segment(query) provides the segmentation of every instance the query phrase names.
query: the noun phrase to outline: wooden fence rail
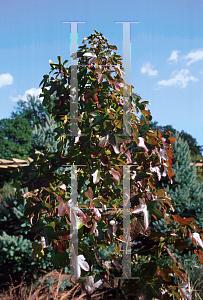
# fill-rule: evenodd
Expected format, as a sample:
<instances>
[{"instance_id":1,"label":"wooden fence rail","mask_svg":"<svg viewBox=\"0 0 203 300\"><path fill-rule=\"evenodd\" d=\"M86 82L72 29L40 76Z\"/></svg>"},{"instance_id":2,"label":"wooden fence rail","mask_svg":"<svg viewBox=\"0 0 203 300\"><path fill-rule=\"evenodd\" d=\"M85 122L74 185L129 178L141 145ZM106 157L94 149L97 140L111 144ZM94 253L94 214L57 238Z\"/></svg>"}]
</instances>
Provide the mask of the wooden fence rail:
<instances>
[{"instance_id":1,"label":"wooden fence rail","mask_svg":"<svg viewBox=\"0 0 203 300\"><path fill-rule=\"evenodd\" d=\"M14 158L10 159L12 160L0 159L0 171L11 171L19 167L28 166L33 160L33 159L28 157L27 160L23 160ZM200 169L203 174L203 161L201 160L195 162L191 162L191 166L195 164L197 168L201 168Z\"/></svg>"}]
</instances>

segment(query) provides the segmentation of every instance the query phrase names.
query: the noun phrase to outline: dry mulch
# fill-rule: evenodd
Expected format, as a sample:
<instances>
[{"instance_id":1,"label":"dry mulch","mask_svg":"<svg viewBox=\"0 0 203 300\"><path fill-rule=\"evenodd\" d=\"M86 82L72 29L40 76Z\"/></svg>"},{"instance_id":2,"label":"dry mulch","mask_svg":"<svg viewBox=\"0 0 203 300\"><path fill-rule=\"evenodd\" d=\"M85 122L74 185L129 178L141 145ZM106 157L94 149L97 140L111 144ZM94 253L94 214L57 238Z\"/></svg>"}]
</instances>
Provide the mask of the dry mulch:
<instances>
[{"instance_id":1,"label":"dry mulch","mask_svg":"<svg viewBox=\"0 0 203 300\"><path fill-rule=\"evenodd\" d=\"M23 276L20 284L16 286L11 282L9 289L0 293L0 299L3 300L67 300L71 299L84 300L86 299L86 293L84 288L81 283L77 280L70 280L71 285L72 286L63 291L60 291L60 280L68 277L69 275L60 273L55 270L55 271L47 274L43 277L41 282L46 279L51 277L56 280L57 279L58 284L54 283L50 286L41 284L35 287L32 284L29 292L25 282ZM91 299L99 299L97 300L104 299L108 300L112 299L115 300L116 296L118 283L118 279L115 279L113 288L108 282L103 282L103 289L98 289L91 295ZM119 295L118 300L131 299L135 298L129 295L127 297L122 294L121 290L119 290ZM122 285L123 280L121 280Z\"/></svg>"}]
</instances>

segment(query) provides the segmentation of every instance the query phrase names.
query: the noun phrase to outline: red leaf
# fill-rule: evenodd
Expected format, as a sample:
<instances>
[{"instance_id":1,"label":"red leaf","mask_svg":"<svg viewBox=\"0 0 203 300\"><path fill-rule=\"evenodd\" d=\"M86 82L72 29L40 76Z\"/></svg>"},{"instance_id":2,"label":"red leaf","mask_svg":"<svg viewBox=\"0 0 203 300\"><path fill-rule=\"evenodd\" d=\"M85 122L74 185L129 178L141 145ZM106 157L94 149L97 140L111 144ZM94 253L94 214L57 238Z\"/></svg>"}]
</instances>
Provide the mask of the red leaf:
<instances>
[{"instance_id":1,"label":"red leaf","mask_svg":"<svg viewBox=\"0 0 203 300\"><path fill-rule=\"evenodd\" d=\"M99 152L97 150L95 153L94 151L91 155L92 158L94 158L98 157Z\"/></svg>"},{"instance_id":2,"label":"red leaf","mask_svg":"<svg viewBox=\"0 0 203 300\"><path fill-rule=\"evenodd\" d=\"M92 201L93 197L93 191L91 187L88 187L88 192L86 192L84 193L87 198L91 201Z\"/></svg>"},{"instance_id":3,"label":"red leaf","mask_svg":"<svg viewBox=\"0 0 203 300\"><path fill-rule=\"evenodd\" d=\"M103 166L107 166L109 162L108 158L106 157L102 157L101 159L101 163Z\"/></svg>"},{"instance_id":4,"label":"red leaf","mask_svg":"<svg viewBox=\"0 0 203 300\"><path fill-rule=\"evenodd\" d=\"M69 240L72 236L72 234L68 235L65 235L61 237L62 242L64 240Z\"/></svg>"},{"instance_id":5,"label":"red leaf","mask_svg":"<svg viewBox=\"0 0 203 300\"><path fill-rule=\"evenodd\" d=\"M131 228L132 232L131 230L132 237L131 235L132 240L136 239L140 233L143 234L144 234L145 231L143 226L141 224L136 217L132 220L131 224Z\"/></svg>"},{"instance_id":6,"label":"red leaf","mask_svg":"<svg viewBox=\"0 0 203 300\"><path fill-rule=\"evenodd\" d=\"M66 243L61 240L60 239L57 243L57 247L58 251L62 253L66 251L67 247Z\"/></svg>"},{"instance_id":7,"label":"red leaf","mask_svg":"<svg viewBox=\"0 0 203 300\"><path fill-rule=\"evenodd\" d=\"M70 208L67 204L66 206L66 203L60 203L58 207L58 216L63 216L67 213L69 216L70 214Z\"/></svg>"},{"instance_id":8,"label":"red leaf","mask_svg":"<svg viewBox=\"0 0 203 300\"><path fill-rule=\"evenodd\" d=\"M178 215L172 215L173 218L175 222L179 223L181 225L179 226L186 225L190 225L194 220L195 222L195 219L191 217L187 219L188 218L183 217L185 218L182 218Z\"/></svg>"},{"instance_id":9,"label":"red leaf","mask_svg":"<svg viewBox=\"0 0 203 300\"><path fill-rule=\"evenodd\" d=\"M162 267L162 270L158 265L157 267L157 274L158 276L162 276L163 278L166 282L170 282L171 280L171 275L170 277L169 273L174 273L172 269L170 267L166 266Z\"/></svg>"},{"instance_id":10,"label":"red leaf","mask_svg":"<svg viewBox=\"0 0 203 300\"><path fill-rule=\"evenodd\" d=\"M194 252L198 257L199 260L202 265L203 263L203 253L201 249L197 250L198 251L194 250Z\"/></svg>"},{"instance_id":11,"label":"red leaf","mask_svg":"<svg viewBox=\"0 0 203 300\"><path fill-rule=\"evenodd\" d=\"M129 150L125 153L128 159L128 163L132 164L131 155Z\"/></svg>"}]
</instances>

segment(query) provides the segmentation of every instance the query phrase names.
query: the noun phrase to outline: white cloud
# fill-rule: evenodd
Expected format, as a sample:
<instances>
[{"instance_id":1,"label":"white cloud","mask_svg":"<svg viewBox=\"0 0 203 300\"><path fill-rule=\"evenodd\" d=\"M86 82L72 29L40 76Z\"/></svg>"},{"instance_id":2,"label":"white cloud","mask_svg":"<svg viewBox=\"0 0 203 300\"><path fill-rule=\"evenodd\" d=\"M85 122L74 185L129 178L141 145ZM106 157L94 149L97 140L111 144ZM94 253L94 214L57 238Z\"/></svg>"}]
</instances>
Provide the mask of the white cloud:
<instances>
[{"instance_id":1,"label":"white cloud","mask_svg":"<svg viewBox=\"0 0 203 300\"><path fill-rule=\"evenodd\" d=\"M13 78L11 74L7 73L8 74L1 74L0 77L0 88L4 86L13 84Z\"/></svg>"},{"instance_id":2,"label":"white cloud","mask_svg":"<svg viewBox=\"0 0 203 300\"><path fill-rule=\"evenodd\" d=\"M178 59L178 54L179 50L173 50L169 59L167 60L169 61L173 61L173 62L177 63ZM171 65L171 62L170 63Z\"/></svg>"},{"instance_id":3,"label":"white cloud","mask_svg":"<svg viewBox=\"0 0 203 300\"><path fill-rule=\"evenodd\" d=\"M146 73L148 76L155 76L159 73L158 72L157 70L152 70L151 66L152 65L148 62L144 64L141 69L141 73L144 74Z\"/></svg>"},{"instance_id":4,"label":"white cloud","mask_svg":"<svg viewBox=\"0 0 203 300\"><path fill-rule=\"evenodd\" d=\"M189 70L185 69L183 69L178 72L179 71L174 71L171 76L173 77L167 80L162 80L157 83L160 86L178 86L184 88L186 87L189 81L198 81L198 79L193 76L188 76L189 72Z\"/></svg>"},{"instance_id":5,"label":"white cloud","mask_svg":"<svg viewBox=\"0 0 203 300\"><path fill-rule=\"evenodd\" d=\"M42 92L41 88L35 89L37 88L32 88L28 90L27 90L22 97L20 94L18 97L12 97L11 95L10 99L14 102L16 102L20 100L27 101L27 96L29 95L36 96L40 96L38 95ZM43 98L39 98L40 100Z\"/></svg>"},{"instance_id":6,"label":"white cloud","mask_svg":"<svg viewBox=\"0 0 203 300\"><path fill-rule=\"evenodd\" d=\"M190 59L190 61L186 64L189 65L200 60L203 60L203 50L199 49L201 50L193 51L191 51L186 57L185 55L185 59Z\"/></svg>"}]
</instances>

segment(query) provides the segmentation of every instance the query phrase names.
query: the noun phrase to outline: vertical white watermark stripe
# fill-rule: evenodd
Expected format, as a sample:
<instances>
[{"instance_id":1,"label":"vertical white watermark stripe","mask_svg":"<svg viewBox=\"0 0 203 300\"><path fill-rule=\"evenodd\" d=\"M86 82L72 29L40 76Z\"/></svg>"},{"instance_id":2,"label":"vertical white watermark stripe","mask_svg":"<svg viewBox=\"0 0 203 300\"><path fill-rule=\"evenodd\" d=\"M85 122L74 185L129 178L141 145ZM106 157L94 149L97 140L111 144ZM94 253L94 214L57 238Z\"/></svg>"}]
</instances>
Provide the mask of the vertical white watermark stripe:
<instances>
[{"instance_id":1,"label":"vertical white watermark stripe","mask_svg":"<svg viewBox=\"0 0 203 300\"><path fill-rule=\"evenodd\" d=\"M123 252L123 278L130 278L131 276L131 250L130 223L130 210L131 206L130 201L130 166L124 164L123 169L123 239L124 243L123 247L124 251Z\"/></svg>"},{"instance_id":2,"label":"vertical white watermark stripe","mask_svg":"<svg viewBox=\"0 0 203 300\"><path fill-rule=\"evenodd\" d=\"M71 234L70 243L70 252L71 252L73 256L70 260L70 279L74 279L74 271L78 270L78 237L77 218L77 214L75 208L78 207L78 203L77 198L78 200L77 183L77 167L82 166L87 166L85 165L71 165L71 190L70 199L72 200L71 204L70 215L70 219L71 223L70 228L70 236ZM81 277L79 277L83 279L85 278Z\"/></svg>"},{"instance_id":3,"label":"vertical white watermark stripe","mask_svg":"<svg viewBox=\"0 0 203 300\"><path fill-rule=\"evenodd\" d=\"M77 58L78 38L78 23L87 23L85 22L80 22L62 21L62 23L70 23L70 44L71 64L71 70L70 91L70 132L71 132L70 136L77 136L79 135L78 126L78 89L77 68Z\"/></svg>"},{"instance_id":4,"label":"vertical white watermark stripe","mask_svg":"<svg viewBox=\"0 0 203 300\"><path fill-rule=\"evenodd\" d=\"M77 23L71 23L71 36L70 43L71 63L71 70L70 91L70 127L71 135L76 136L78 136L78 89L77 68L77 50L78 46L77 44L78 38L77 27Z\"/></svg>"},{"instance_id":5,"label":"vertical white watermark stripe","mask_svg":"<svg viewBox=\"0 0 203 300\"><path fill-rule=\"evenodd\" d=\"M123 23L123 64L125 72L124 77L125 85L123 89L123 121L124 127L123 134L131 136L131 127L129 127L129 115L131 119L130 109L131 106L129 94L130 94L129 88L130 82L131 61L131 55L130 50L131 46L130 31L130 23Z\"/></svg>"},{"instance_id":6,"label":"vertical white watermark stripe","mask_svg":"<svg viewBox=\"0 0 203 300\"><path fill-rule=\"evenodd\" d=\"M138 22L118 22L117 23L123 23L123 65L125 70L124 81L127 83L123 90L123 125L123 135L131 136L131 115L130 111L131 105L130 97L131 93L130 89L131 51L131 42L130 27L131 23L140 23ZM124 174L123 183L123 242L124 246L123 263L123 275L120 279L138 279L135 277L131 277L131 266L130 223L130 165L123 167L123 176ZM85 22L68 22L65 21L61 23L71 23L71 91L70 114L71 120L70 125L71 135L78 136L78 90L77 67L77 23L87 23ZM77 225L76 216L71 208L71 231L72 237L70 240L70 250L73 246L74 257L78 257L78 230L76 225L73 229L73 220ZM71 196L73 208L77 206L77 166L73 165L71 168ZM76 258L75 263L71 258L71 265L74 265L76 269L78 263ZM72 278L72 273L73 269L70 267Z\"/></svg>"},{"instance_id":7,"label":"vertical white watermark stripe","mask_svg":"<svg viewBox=\"0 0 203 300\"><path fill-rule=\"evenodd\" d=\"M71 193L70 198L72 202L71 201L70 218L71 223L70 228L70 232L71 236L70 241L70 252L74 252L74 256L76 256L70 259L70 277L72 278L74 275L74 266L76 270L77 269L78 261L77 262L78 250L78 230L76 224L77 226L77 215L75 211L74 210L75 207L77 207L77 200L78 196L77 189L77 166L75 165L71 165ZM71 248L74 247L74 250ZM73 210L72 208L73 206Z\"/></svg>"},{"instance_id":8,"label":"vertical white watermark stripe","mask_svg":"<svg viewBox=\"0 0 203 300\"><path fill-rule=\"evenodd\" d=\"M115 277L115 279L139 279L139 277L131 277L131 246L130 225L130 211L131 207L130 196L130 167L133 165L120 165L118 166L123 166L123 261L122 266L123 264L123 272L122 277Z\"/></svg>"},{"instance_id":9,"label":"vertical white watermark stripe","mask_svg":"<svg viewBox=\"0 0 203 300\"><path fill-rule=\"evenodd\" d=\"M131 121L131 113L130 111L131 107L130 94L131 96L130 85L130 81L131 61L131 23L140 23L137 21L126 21L128 22L122 21L115 21L115 23L123 23L123 66L125 71L124 78L125 83L126 83L123 89L123 134L121 135L127 136L125 135L131 136L131 125L130 127Z\"/></svg>"},{"instance_id":10,"label":"vertical white watermark stripe","mask_svg":"<svg viewBox=\"0 0 203 300\"><path fill-rule=\"evenodd\" d=\"M123 264L122 262L123 268L123 273L122 277L115 277L115 279L139 279L139 277L131 277L131 248L130 225L130 211L131 207L130 196L130 167L134 165L117 165L123 167ZM71 193L70 198L72 201L71 206L72 204L73 210L71 207L71 221L70 232L71 236L70 241L70 252L73 254L74 251L74 258L70 258L70 279L73 279L74 273L74 268L78 269L77 268L78 263L77 259L78 253L78 230L76 225L77 225L76 216L74 209L78 204L77 200L78 196L77 187L77 167L82 166L86 167L86 165L71 165ZM86 279L86 277L79 277L82 279ZM67 165L63 165L61 166L67 167Z\"/></svg>"}]
</instances>

